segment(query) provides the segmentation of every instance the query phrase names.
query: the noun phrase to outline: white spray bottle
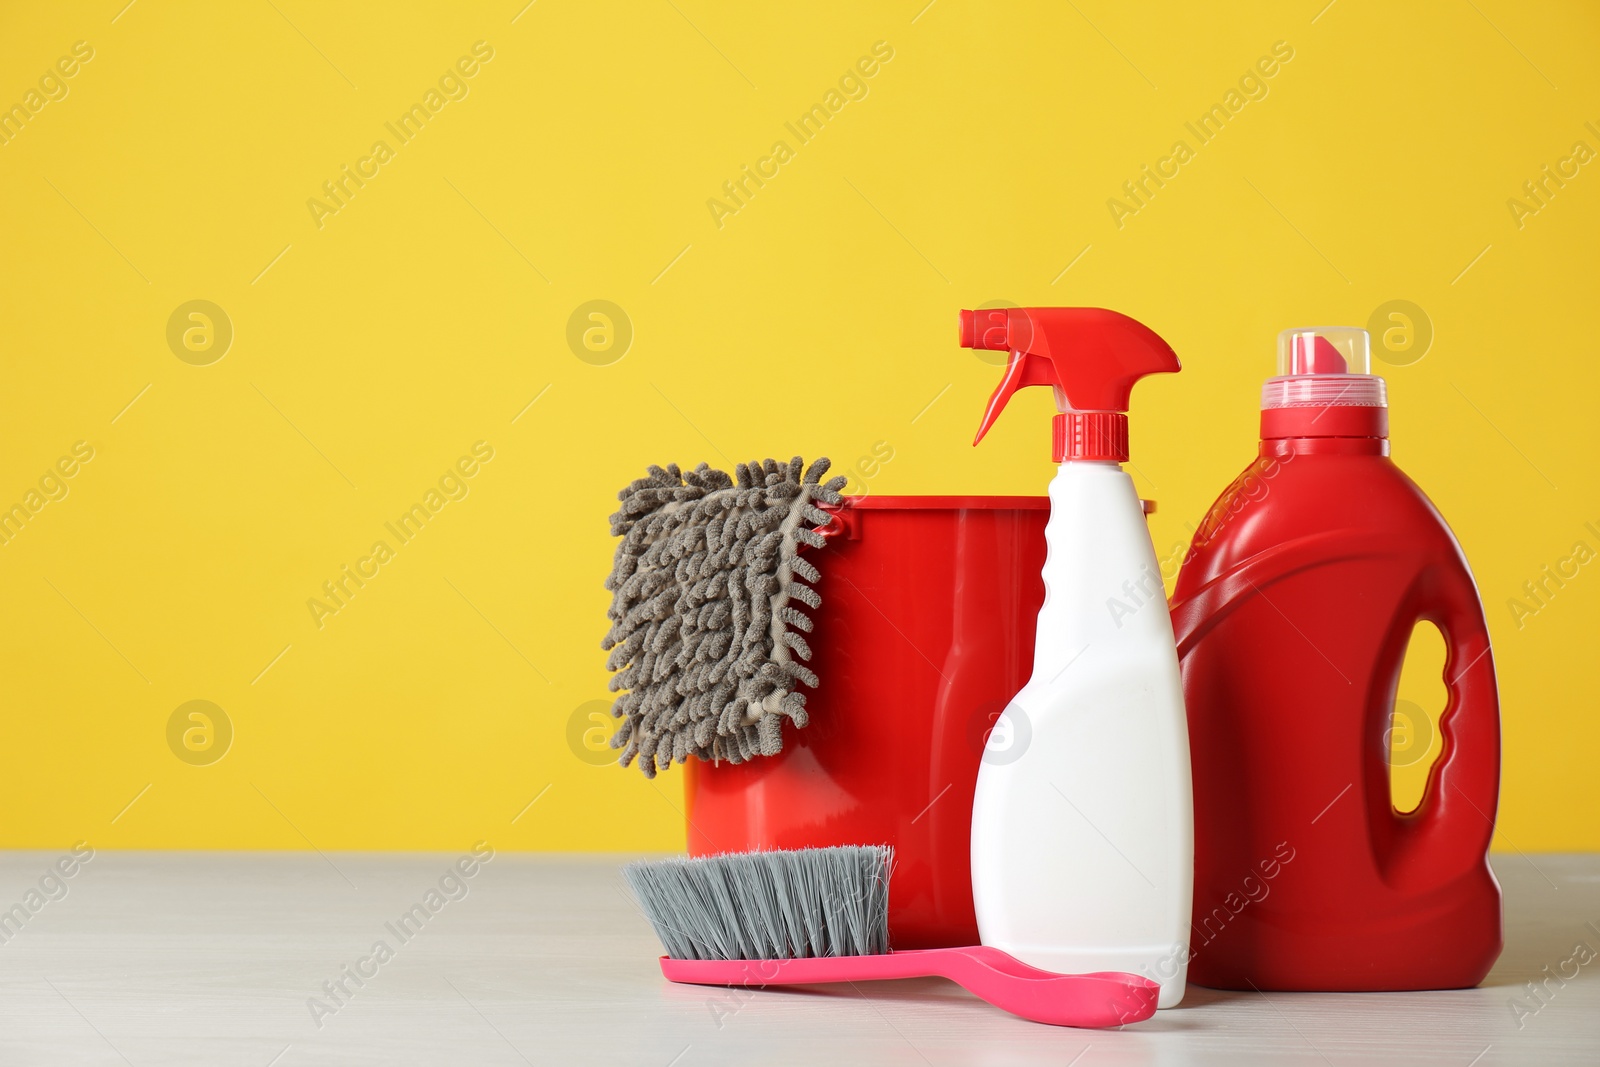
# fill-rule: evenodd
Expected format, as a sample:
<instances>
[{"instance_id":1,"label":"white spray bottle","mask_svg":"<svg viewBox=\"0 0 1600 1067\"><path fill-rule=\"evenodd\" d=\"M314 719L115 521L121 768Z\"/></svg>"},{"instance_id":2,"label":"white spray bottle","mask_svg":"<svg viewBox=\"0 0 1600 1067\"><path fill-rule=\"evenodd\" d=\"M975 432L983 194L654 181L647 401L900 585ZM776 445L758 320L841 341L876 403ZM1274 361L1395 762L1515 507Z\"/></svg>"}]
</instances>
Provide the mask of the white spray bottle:
<instances>
[{"instance_id":1,"label":"white spray bottle","mask_svg":"<svg viewBox=\"0 0 1600 1067\"><path fill-rule=\"evenodd\" d=\"M1059 413L1054 420L1054 459L1061 466L1051 483L1044 602L1039 614L1032 676L997 721L978 776L972 822L973 891L981 940L1035 966L1059 973L1127 971L1161 983L1159 1008L1175 1006L1184 995L1193 879L1193 814L1187 726L1173 632L1141 500L1120 464L1128 459L1127 415L1130 388L1146 374L1179 371L1178 357L1158 335L1130 317L1096 308L1015 308L961 312L962 347L1011 352L1005 376L990 400L977 436L980 441L1018 388L1052 386Z\"/></svg>"}]
</instances>

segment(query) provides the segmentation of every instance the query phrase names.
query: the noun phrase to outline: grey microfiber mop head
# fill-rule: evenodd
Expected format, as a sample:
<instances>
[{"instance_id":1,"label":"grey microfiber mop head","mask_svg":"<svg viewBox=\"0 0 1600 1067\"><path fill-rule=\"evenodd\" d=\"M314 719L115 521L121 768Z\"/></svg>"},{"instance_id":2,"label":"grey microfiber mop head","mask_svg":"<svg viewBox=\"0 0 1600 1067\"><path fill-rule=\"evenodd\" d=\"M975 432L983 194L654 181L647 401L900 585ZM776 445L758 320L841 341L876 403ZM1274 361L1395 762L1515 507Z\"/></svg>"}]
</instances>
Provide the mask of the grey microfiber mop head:
<instances>
[{"instance_id":1,"label":"grey microfiber mop head","mask_svg":"<svg viewBox=\"0 0 1600 1067\"><path fill-rule=\"evenodd\" d=\"M784 718L803 728L808 720L800 684L815 688L818 678L805 664L812 653L801 632L812 632L813 622L789 602L819 607L817 567L799 555L800 545L822 548L826 540L812 528L831 521L821 504L838 505L845 477L822 482L830 461L820 458L807 469L797 456L786 465L774 460L737 465L736 478L703 464L689 472L655 466L619 493L622 508L611 517L613 535L622 537L606 587L612 592L611 627L601 646L609 652L610 690L622 692L611 711L622 722L611 742L625 767L636 757L646 777L690 756L735 763L781 751Z\"/></svg>"}]
</instances>

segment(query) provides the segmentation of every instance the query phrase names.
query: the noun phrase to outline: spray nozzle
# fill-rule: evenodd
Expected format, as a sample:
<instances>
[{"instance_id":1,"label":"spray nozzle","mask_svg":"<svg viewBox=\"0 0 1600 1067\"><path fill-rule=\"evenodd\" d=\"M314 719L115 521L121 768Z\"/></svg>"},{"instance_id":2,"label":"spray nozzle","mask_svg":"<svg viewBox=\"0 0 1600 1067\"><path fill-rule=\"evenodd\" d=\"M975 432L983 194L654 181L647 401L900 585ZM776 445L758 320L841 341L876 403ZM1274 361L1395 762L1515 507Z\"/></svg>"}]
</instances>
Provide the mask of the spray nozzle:
<instances>
[{"instance_id":1,"label":"spray nozzle","mask_svg":"<svg viewBox=\"0 0 1600 1067\"><path fill-rule=\"evenodd\" d=\"M1004 376L988 402L974 444L983 438L1016 390L1029 386L1051 386L1059 412L1054 425L1056 459L1095 459L1121 461L1128 459L1126 413L1132 386L1147 374L1179 371L1182 365L1168 344L1142 323L1116 312L1097 308L1011 308L960 312L960 342L963 347L1011 352Z\"/></svg>"}]
</instances>

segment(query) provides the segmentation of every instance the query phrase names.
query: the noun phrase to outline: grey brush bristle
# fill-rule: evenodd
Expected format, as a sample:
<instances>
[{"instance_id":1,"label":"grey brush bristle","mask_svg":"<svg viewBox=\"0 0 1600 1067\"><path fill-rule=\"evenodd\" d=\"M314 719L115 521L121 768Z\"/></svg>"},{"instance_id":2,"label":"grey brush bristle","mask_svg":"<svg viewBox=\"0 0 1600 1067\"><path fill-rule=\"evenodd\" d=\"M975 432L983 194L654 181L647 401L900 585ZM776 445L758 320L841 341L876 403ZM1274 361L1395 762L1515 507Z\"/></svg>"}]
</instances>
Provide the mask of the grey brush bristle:
<instances>
[{"instance_id":1,"label":"grey brush bristle","mask_svg":"<svg viewBox=\"0 0 1600 1067\"><path fill-rule=\"evenodd\" d=\"M771 959L882 954L888 951L888 897L893 851L890 846L841 846L784 851L756 852L628 864L621 872L669 956L676 959Z\"/></svg>"}]
</instances>

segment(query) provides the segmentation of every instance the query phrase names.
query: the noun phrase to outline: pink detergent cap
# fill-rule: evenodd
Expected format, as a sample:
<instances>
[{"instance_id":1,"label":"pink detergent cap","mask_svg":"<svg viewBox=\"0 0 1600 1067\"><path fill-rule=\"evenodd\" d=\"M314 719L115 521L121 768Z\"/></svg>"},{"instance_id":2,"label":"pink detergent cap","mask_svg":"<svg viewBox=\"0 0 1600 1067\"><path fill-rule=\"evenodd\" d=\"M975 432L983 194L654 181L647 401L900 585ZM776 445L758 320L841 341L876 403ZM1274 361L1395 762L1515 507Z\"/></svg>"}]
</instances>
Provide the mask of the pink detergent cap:
<instances>
[{"instance_id":1,"label":"pink detergent cap","mask_svg":"<svg viewBox=\"0 0 1600 1067\"><path fill-rule=\"evenodd\" d=\"M1297 333L1293 335L1290 374L1309 374L1348 373L1348 364L1344 357L1328 338L1319 334Z\"/></svg>"},{"instance_id":2,"label":"pink detergent cap","mask_svg":"<svg viewBox=\"0 0 1600 1067\"><path fill-rule=\"evenodd\" d=\"M1366 330L1355 327L1326 326L1286 329L1279 334L1277 375L1265 383L1262 394L1262 410L1301 408L1386 408L1386 389L1382 378L1371 374L1370 341ZM1319 417L1319 430L1335 425Z\"/></svg>"},{"instance_id":3,"label":"pink detergent cap","mask_svg":"<svg viewBox=\"0 0 1600 1067\"><path fill-rule=\"evenodd\" d=\"M1335 374L1370 375L1370 347L1368 333L1361 328L1328 326L1287 329L1279 333L1277 376Z\"/></svg>"}]
</instances>

